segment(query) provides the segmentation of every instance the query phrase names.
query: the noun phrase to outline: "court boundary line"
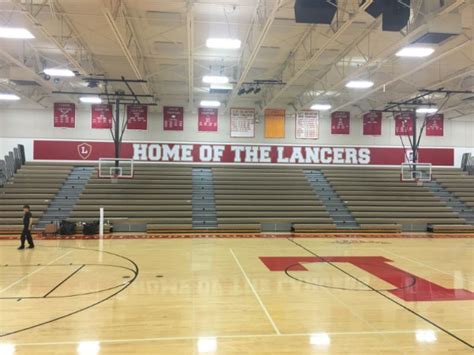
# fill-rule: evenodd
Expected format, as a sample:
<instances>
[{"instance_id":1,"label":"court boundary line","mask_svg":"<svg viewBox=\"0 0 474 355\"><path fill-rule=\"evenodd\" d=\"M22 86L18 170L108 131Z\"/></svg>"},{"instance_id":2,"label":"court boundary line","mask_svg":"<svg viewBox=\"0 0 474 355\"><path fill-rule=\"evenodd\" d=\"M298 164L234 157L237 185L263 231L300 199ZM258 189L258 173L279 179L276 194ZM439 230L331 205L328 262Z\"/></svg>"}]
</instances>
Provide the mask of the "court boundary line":
<instances>
[{"instance_id":1,"label":"court boundary line","mask_svg":"<svg viewBox=\"0 0 474 355\"><path fill-rule=\"evenodd\" d=\"M11 284L2 289L0 289L0 294L8 290L16 285L20 283L24 280L37 273L44 269L49 265L53 264L57 261L70 254L74 251L72 250L71 250L62 255L45 265L41 267L22 277Z\"/></svg>"},{"instance_id":2,"label":"court boundary line","mask_svg":"<svg viewBox=\"0 0 474 355\"><path fill-rule=\"evenodd\" d=\"M176 337L158 337L148 338L98 339L91 338L90 341L95 341L106 344L123 343L155 342L164 341L194 340L198 340L202 338L207 338L207 336L180 336ZM241 334L208 336L217 339L230 339L234 338L239 339L262 338L277 337L307 337L318 333L291 333L269 334ZM359 335L396 334L417 334L418 328L413 330L392 330L370 331L338 332L324 332L330 336ZM24 343L15 343L16 346L41 346L64 345L77 345L82 341L60 341L58 342L46 342ZM472 329L455 329L452 331L472 331ZM433 329L434 332L442 333L442 331L438 329Z\"/></svg>"},{"instance_id":3,"label":"court boundary line","mask_svg":"<svg viewBox=\"0 0 474 355\"><path fill-rule=\"evenodd\" d=\"M281 333L275 323L263 302L254 287L251 281L247 275L240 262L234 252L232 248L229 248L230 252L239 268L241 271L248 284L255 296L262 309L272 326L277 335L281 335Z\"/></svg>"},{"instance_id":4,"label":"court boundary line","mask_svg":"<svg viewBox=\"0 0 474 355\"><path fill-rule=\"evenodd\" d=\"M420 314L408 307L404 305L398 301L379 291L357 277L348 272L336 265L332 262L325 259L324 257L320 256L308 248L289 238L287 240L316 257L327 263L338 270L369 288L373 290L376 293L380 295L384 298L398 305L402 308L428 323L437 328L446 334L457 340L472 349L474 348L474 346L465 340L459 337L455 334Z\"/></svg>"}]
</instances>

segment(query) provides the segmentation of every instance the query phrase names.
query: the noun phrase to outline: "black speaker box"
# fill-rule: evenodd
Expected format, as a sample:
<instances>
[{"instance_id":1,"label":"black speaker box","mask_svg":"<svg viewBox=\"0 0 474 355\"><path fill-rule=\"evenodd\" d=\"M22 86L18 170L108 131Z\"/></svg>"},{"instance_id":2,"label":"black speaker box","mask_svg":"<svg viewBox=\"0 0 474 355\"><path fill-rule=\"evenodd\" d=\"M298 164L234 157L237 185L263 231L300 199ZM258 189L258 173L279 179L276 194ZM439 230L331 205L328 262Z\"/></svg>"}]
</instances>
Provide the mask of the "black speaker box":
<instances>
[{"instance_id":1,"label":"black speaker box","mask_svg":"<svg viewBox=\"0 0 474 355\"><path fill-rule=\"evenodd\" d=\"M337 0L331 0L331 4L326 0L296 0L294 10L295 8L295 19L297 23L324 24L331 24L337 9Z\"/></svg>"},{"instance_id":2,"label":"black speaker box","mask_svg":"<svg viewBox=\"0 0 474 355\"><path fill-rule=\"evenodd\" d=\"M401 0L401 2L397 0L374 0L370 6L366 10L371 16L376 17L383 13L382 30L385 31L399 31L407 25L409 19L410 13L410 0ZM366 3L366 0L364 0L362 4Z\"/></svg>"}]
</instances>

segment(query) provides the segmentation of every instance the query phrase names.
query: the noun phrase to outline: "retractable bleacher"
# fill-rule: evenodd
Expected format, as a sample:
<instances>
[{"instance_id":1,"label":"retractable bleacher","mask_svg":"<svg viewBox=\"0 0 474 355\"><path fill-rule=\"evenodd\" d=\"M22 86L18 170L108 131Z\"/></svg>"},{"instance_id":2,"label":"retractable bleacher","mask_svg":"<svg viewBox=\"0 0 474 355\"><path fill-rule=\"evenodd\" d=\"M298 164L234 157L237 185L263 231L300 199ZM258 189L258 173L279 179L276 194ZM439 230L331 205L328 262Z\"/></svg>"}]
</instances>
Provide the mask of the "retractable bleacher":
<instances>
[{"instance_id":1,"label":"retractable bleacher","mask_svg":"<svg viewBox=\"0 0 474 355\"><path fill-rule=\"evenodd\" d=\"M149 231L165 231L192 230L192 181L191 168L187 167L143 165L136 165L133 179L119 179L115 184L109 179L100 179L96 174L89 180L73 210L69 220L76 222L87 221L98 219L99 209L103 206L105 213L105 219L115 224L146 224Z\"/></svg>"},{"instance_id":2,"label":"retractable bleacher","mask_svg":"<svg viewBox=\"0 0 474 355\"><path fill-rule=\"evenodd\" d=\"M56 194L66 179L72 169L72 165L62 164L32 163L28 163L19 169L13 177L0 190L0 232L5 233L15 232L22 229L22 207L26 204L30 205L35 222L41 217L46 210L51 200Z\"/></svg>"},{"instance_id":3,"label":"retractable bleacher","mask_svg":"<svg viewBox=\"0 0 474 355\"><path fill-rule=\"evenodd\" d=\"M400 170L395 168L339 167L323 167L322 170L334 189L345 202L354 217L363 229L375 224L396 224L402 226L412 226L414 230L425 228L429 224L458 225L465 224L465 221L461 218L449 207L428 189L413 182L400 182ZM453 170L454 175L458 173Z\"/></svg>"},{"instance_id":4,"label":"retractable bleacher","mask_svg":"<svg viewBox=\"0 0 474 355\"><path fill-rule=\"evenodd\" d=\"M332 231L336 228L326 209L313 190L301 169L278 167L214 167L213 172L214 192L217 214L218 228L222 230L252 230L259 231L262 223L285 223L312 224L322 231Z\"/></svg>"}]
</instances>

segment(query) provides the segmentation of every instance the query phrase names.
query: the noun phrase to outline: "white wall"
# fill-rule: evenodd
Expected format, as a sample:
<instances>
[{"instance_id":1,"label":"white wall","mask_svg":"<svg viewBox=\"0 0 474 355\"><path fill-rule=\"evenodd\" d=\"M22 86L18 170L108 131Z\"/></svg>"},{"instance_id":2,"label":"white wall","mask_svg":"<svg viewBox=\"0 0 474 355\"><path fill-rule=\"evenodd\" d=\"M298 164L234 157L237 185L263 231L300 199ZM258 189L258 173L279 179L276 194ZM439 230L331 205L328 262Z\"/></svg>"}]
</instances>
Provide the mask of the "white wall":
<instances>
[{"instance_id":1,"label":"white wall","mask_svg":"<svg viewBox=\"0 0 474 355\"><path fill-rule=\"evenodd\" d=\"M219 119L219 132L198 132L196 115L185 114L184 131L163 131L162 113L149 112L148 131L127 131L124 136L124 141L169 142L177 141L186 142L221 142L244 143L271 143L333 145L397 146L401 146L400 138L394 135L394 120L389 118L384 118L382 136L376 137L362 135L362 117L351 117L351 135L331 135L329 113L322 113L320 129L320 140L295 140L295 122L293 116L288 115L286 121L286 139L264 139L263 134L263 118L256 126L256 138L230 138L230 118L221 111ZM32 139L110 140L110 134L108 130L91 129L90 110L76 111L76 129L53 128L52 110L28 110L14 109L4 110L0 108L0 157L4 155L11 147L21 141L29 146ZM463 119L445 120L445 137L429 137L423 136L421 146L436 147L457 147L466 149L474 152L474 114ZM404 143L408 145L406 137Z\"/></svg>"}]
</instances>

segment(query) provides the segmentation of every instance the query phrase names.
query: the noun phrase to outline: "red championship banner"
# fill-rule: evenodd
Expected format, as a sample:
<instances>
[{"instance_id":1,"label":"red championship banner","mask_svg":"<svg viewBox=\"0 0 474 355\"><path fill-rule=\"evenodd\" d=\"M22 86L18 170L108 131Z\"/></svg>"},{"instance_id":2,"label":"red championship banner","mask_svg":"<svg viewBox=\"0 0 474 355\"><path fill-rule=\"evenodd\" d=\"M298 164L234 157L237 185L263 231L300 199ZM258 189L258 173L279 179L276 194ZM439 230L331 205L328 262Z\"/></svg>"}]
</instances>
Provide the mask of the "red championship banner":
<instances>
[{"instance_id":1,"label":"red championship banner","mask_svg":"<svg viewBox=\"0 0 474 355\"><path fill-rule=\"evenodd\" d=\"M444 136L444 115L442 114L436 114L432 115L427 115L425 119L426 121L426 136Z\"/></svg>"},{"instance_id":2,"label":"red championship banner","mask_svg":"<svg viewBox=\"0 0 474 355\"><path fill-rule=\"evenodd\" d=\"M319 112L312 110L305 110L303 111L298 111L295 116L296 134L297 139L319 139Z\"/></svg>"},{"instance_id":3,"label":"red championship banner","mask_svg":"<svg viewBox=\"0 0 474 355\"><path fill-rule=\"evenodd\" d=\"M363 116L363 135L381 136L382 124L382 112L378 111L370 111L372 112L365 113Z\"/></svg>"},{"instance_id":4,"label":"red championship banner","mask_svg":"<svg viewBox=\"0 0 474 355\"><path fill-rule=\"evenodd\" d=\"M163 129L166 131L182 131L184 126L184 111L183 107L165 106L163 108Z\"/></svg>"},{"instance_id":5,"label":"red championship banner","mask_svg":"<svg viewBox=\"0 0 474 355\"><path fill-rule=\"evenodd\" d=\"M54 127L67 128L75 128L75 103L54 103Z\"/></svg>"},{"instance_id":6,"label":"red championship banner","mask_svg":"<svg viewBox=\"0 0 474 355\"><path fill-rule=\"evenodd\" d=\"M413 123L414 113L410 112L403 112L401 113L396 115L395 118L395 135L400 136L412 136L413 134Z\"/></svg>"},{"instance_id":7,"label":"red championship banner","mask_svg":"<svg viewBox=\"0 0 474 355\"><path fill-rule=\"evenodd\" d=\"M139 162L154 162L193 163L235 164L239 165L252 164L280 164L299 165L308 164L337 165L391 165L398 166L405 161L405 149L401 147L361 147L339 146L289 145L224 144L163 143L138 143L124 142L121 146L121 157L132 159ZM110 158L114 156L114 142L35 140L33 146L33 156L35 160L95 161L101 158ZM419 153L419 162L431 163L437 166L454 166L454 148L420 148Z\"/></svg>"},{"instance_id":8,"label":"red championship banner","mask_svg":"<svg viewBox=\"0 0 474 355\"><path fill-rule=\"evenodd\" d=\"M350 112L338 111L339 112L335 112L331 113L331 134L341 134L346 135L350 134Z\"/></svg>"},{"instance_id":9,"label":"red championship banner","mask_svg":"<svg viewBox=\"0 0 474 355\"><path fill-rule=\"evenodd\" d=\"M253 138L255 135L255 109L249 108L230 108L231 130L231 138Z\"/></svg>"},{"instance_id":10,"label":"red championship banner","mask_svg":"<svg viewBox=\"0 0 474 355\"><path fill-rule=\"evenodd\" d=\"M108 129L112 128L113 116L113 109L112 105L106 104L92 104L91 107L91 111L92 129Z\"/></svg>"},{"instance_id":11,"label":"red championship banner","mask_svg":"<svg viewBox=\"0 0 474 355\"><path fill-rule=\"evenodd\" d=\"M134 104L132 105L127 105L127 129L134 130L147 130L147 120L148 106L144 105L138 105Z\"/></svg>"},{"instance_id":12,"label":"red championship banner","mask_svg":"<svg viewBox=\"0 0 474 355\"><path fill-rule=\"evenodd\" d=\"M216 108L199 108L198 111L198 130L201 131L208 132L217 131L218 129L218 109Z\"/></svg>"}]
</instances>

